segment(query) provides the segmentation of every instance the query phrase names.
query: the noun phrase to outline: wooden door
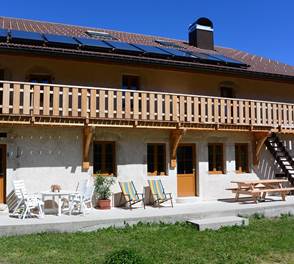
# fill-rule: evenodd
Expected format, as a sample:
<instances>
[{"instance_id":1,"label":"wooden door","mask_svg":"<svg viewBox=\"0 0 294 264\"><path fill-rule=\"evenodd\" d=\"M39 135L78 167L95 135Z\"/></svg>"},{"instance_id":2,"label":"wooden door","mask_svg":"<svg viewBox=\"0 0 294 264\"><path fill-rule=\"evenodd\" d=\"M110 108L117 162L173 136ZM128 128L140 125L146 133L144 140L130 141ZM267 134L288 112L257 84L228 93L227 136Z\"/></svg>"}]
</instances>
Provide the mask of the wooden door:
<instances>
[{"instance_id":1,"label":"wooden door","mask_svg":"<svg viewBox=\"0 0 294 264\"><path fill-rule=\"evenodd\" d=\"M196 178L195 159L195 144L182 144L178 146L177 151L177 190L178 196L196 196L197 194Z\"/></svg>"},{"instance_id":2,"label":"wooden door","mask_svg":"<svg viewBox=\"0 0 294 264\"><path fill-rule=\"evenodd\" d=\"M0 203L5 203L6 199L6 145L0 145Z\"/></svg>"}]
</instances>

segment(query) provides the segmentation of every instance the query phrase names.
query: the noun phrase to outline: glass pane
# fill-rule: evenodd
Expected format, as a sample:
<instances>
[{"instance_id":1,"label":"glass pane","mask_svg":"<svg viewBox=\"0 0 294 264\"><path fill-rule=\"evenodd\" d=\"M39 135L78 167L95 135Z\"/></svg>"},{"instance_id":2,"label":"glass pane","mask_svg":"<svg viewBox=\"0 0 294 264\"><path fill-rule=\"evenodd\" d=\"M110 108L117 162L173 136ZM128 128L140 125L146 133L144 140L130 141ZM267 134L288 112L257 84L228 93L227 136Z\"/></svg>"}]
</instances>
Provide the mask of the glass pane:
<instances>
[{"instance_id":1,"label":"glass pane","mask_svg":"<svg viewBox=\"0 0 294 264\"><path fill-rule=\"evenodd\" d=\"M107 143L105 146L105 160L104 158L105 164L105 171L103 172L110 174L114 173L113 169L114 159L114 147L112 143Z\"/></svg>"},{"instance_id":2,"label":"glass pane","mask_svg":"<svg viewBox=\"0 0 294 264\"><path fill-rule=\"evenodd\" d=\"M214 169L213 159L214 153L214 146L212 145L208 145L208 153L209 167L209 171L213 171Z\"/></svg>"},{"instance_id":3,"label":"glass pane","mask_svg":"<svg viewBox=\"0 0 294 264\"><path fill-rule=\"evenodd\" d=\"M223 171L223 150L222 145L216 145L215 148L215 162L216 162L215 166L217 171Z\"/></svg>"},{"instance_id":4,"label":"glass pane","mask_svg":"<svg viewBox=\"0 0 294 264\"><path fill-rule=\"evenodd\" d=\"M147 169L148 173L154 173L155 169L154 164L154 158L155 146L151 144L148 144L147 147Z\"/></svg>"},{"instance_id":5,"label":"glass pane","mask_svg":"<svg viewBox=\"0 0 294 264\"><path fill-rule=\"evenodd\" d=\"M180 174L192 174L193 172L194 165L193 162L193 147L191 146L179 146L177 152L177 173Z\"/></svg>"},{"instance_id":6,"label":"glass pane","mask_svg":"<svg viewBox=\"0 0 294 264\"><path fill-rule=\"evenodd\" d=\"M103 145L95 143L97 144L94 144L94 148L93 151L94 155L93 164L94 162L93 167L94 167L93 170L94 173L101 173L102 167L102 146Z\"/></svg>"},{"instance_id":7,"label":"glass pane","mask_svg":"<svg viewBox=\"0 0 294 264\"><path fill-rule=\"evenodd\" d=\"M165 145L157 145L157 168L158 174L165 173Z\"/></svg>"}]
</instances>

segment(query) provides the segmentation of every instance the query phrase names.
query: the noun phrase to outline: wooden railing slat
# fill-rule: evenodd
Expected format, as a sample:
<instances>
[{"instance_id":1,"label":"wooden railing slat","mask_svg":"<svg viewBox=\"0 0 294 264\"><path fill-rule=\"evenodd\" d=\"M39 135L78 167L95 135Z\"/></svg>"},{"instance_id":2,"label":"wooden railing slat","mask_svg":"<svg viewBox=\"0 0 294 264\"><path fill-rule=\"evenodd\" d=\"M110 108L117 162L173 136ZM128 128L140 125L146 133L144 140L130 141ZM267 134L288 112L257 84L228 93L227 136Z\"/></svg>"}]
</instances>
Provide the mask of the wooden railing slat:
<instances>
[{"instance_id":1,"label":"wooden railing slat","mask_svg":"<svg viewBox=\"0 0 294 264\"><path fill-rule=\"evenodd\" d=\"M109 92L108 90L108 118L113 118L114 114L113 112L114 110L114 93L111 89Z\"/></svg>"},{"instance_id":2,"label":"wooden railing slat","mask_svg":"<svg viewBox=\"0 0 294 264\"><path fill-rule=\"evenodd\" d=\"M178 97L174 95L172 97L172 121L176 121L177 123L178 119Z\"/></svg>"},{"instance_id":3,"label":"wooden railing slat","mask_svg":"<svg viewBox=\"0 0 294 264\"><path fill-rule=\"evenodd\" d=\"M88 90L86 89L82 89L81 92L81 117L87 118L88 116Z\"/></svg>"},{"instance_id":4,"label":"wooden railing slat","mask_svg":"<svg viewBox=\"0 0 294 264\"><path fill-rule=\"evenodd\" d=\"M99 118L104 118L105 116L105 91L103 90L99 90Z\"/></svg>"},{"instance_id":5,"label":"wooden railing slat","mask_svg":"<svg viewBox=\"0 0 294 264\"><path fill-rule=\"evenodd\" d=\"M92 118L96 118L97 102L96 91L95 89L91 89L90 94L90 117Z\"/></svg>"},{"instance_id":6,"label":"wooden railing slat","mask_svg":"<svg viewBox=\"0 0 294 264\"><path fill-rule=\"evenodd\" d=\"M134 93L133 98L133 119L138 120L139 118L139 95L138 93Z\"/></svg>"},{"instance_id":7,"label":"wooden railing slat","mask_svg":"<svg viewBox=\"0 0 294 264\"><path fill-rule=\"evenodd\" d=\"M24 88L23 97L23 114L28 115L30 114L31 98L30 85L26 84L25 83L23 90Z\"/></svg>"},{"instance_id":8,"label":"wooden railing slat","mask_svg":"<svg viewBox=\"0 0 294 264\"><path fill-rule=\"evenodd\" d=\"M185 98L184 96L180 96L180 114L179 112L180 116L180 121L185 121Z\"/></svg>"},{"instance_id":9,"label":"wooden railing slat","mask_svg":"<svg viewBox=\"0 0 294 264\"><path fill-rule=\"evenodd\" d=\"M131 104L130 99L131 101L131 95L129 91L128 91L126 92L125 93L125 117L126 119L130 119L131 115Z\"/></svg>"},{"instance_id":10,"label":"wooden railing slat","mask_svg":"<svg viewBox=\"0 0 294 264\"><path fill-rule=\"evenodd\" d=\"M50 113L50 86L46 85L45 87L44 85L43 92L43 115L49 115Z\"/></svg>"},{"instance_id":11,"label":"wooden railing slat","mask_svg":"<svg viewBox=\"0 0 294 264\"><path fill-rule=\"evenodd\" d=\"M155 118L155 96L154 94L150 94L149 97L149 120L154 120Z\"/></svg>"},{"instance_id":12,"label":"wooden railing slat","mask_svg":"<svg viewBox=\"0 0 294 264\"><path fill-rule=\"evenodd\" d=\"M207 121L208 123L212 123L212 100L213 99L209 98L207 100Z\"/></svg>"},{"instance_id":13,"label":"wooden railing slat","mask_svg":"<svg viewBox=\"0 0 294 264\"><path fill-rule=\"evenodd\" d=\"M146 93L142 93L141 96L141 100L142 104L141 109L142 107L141 112L141 116L142 120L146 120L147 118L147 95Z\"/></svg>"},{"instance_id":14,"label":"wooden railing slat","mask_svg":"<svg viewBox=\"0 0 294 264\"><path fill-rule=\"evenodd\" d=\"M53 115L55 116L59 116L59 97L60 99L59 92L59 87L55 86L54 85L53 92Z\"/></svg>"},{"instance_id":15,"label":"wooden railing slat","mask_svg":"<svg viewBox=\"0 0 294 264\"><path fill-rule=\"evenodd\" d=\"M20 84L15 84L13 87L13 114L19 114L20 112Z\"/></svg>"},{"instance_id":16,"label":"wooden railing slat","mask_svg":"<svg viewBox=\"0 0 294 264\"><path fill-rule=\"evenodd\" d=\"M164 117L165 121L170 121L170 97L169 95L165 95L164 98L165 110Z\"/></svg>"},{"instance_id":17,"label":"wooden railing slat","mask_svg":"<svg viewBox=\"0 0 294 264\"><path fill-rule=\"evenodd\" d=\"M33 101L34 107L33 111L34 115L39 115L40 113L40 86L38 85L34 85L33 88Z\"/></svg>"},{"instance_id":18,"label":"wooden railing slat","mask_svg":"<svg viewBox=\"0 0 294 264\"><path fill-rule=\"evenodd\" d=\"M193 121L196 123L199 123L199 99L196 97L194 97L194 103L193 101L194 107L194 117Z\"/></svg>"},{"instance_id":19,"label":"wooden railing slat","mask_svg":"<svg viewBox=\"0 0 294 264\"><path fill-rule=\"evenodd\" d=\"M62 91L62 112L63 116L69 116L69 88L63 88Z\"/></svg>"},{"instance_id":20,"label":"wooden railing slat","mask_svg":"<svg viewBox=\"0 0 294 264\"><path fill-rule=\"evenodd\" d=\"M72 91L72 116L74 117L78 117L78 102L79 98L77 97L79 97L78 93L78 89L77 88L73 88Z\"/></svg>"},{"instance_id":21,"label":"wooden railing slat","mask_svg":"<svg viewBox=\"0 0 294 264\"><path fill-rule=\"evenodd\" d=\"M192 120L192 103L191 98L189 95L186 99L187 103L186 102L187 108L187 115L186 120L187 122L191 122Z\"/></svg>"}]
</instances>

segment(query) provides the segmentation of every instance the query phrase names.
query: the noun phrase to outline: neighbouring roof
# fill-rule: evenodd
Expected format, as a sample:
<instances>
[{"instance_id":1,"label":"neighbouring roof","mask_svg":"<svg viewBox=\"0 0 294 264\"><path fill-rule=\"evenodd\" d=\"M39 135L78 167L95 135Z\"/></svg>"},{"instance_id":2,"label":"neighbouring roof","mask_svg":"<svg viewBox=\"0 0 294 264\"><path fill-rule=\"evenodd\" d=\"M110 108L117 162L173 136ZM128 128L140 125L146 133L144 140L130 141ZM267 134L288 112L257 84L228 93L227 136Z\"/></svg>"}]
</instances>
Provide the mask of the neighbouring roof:
<instances>
[{"instance_id":1,"label":"neighbouring roof","mask_svg":"<svg viewBox=\"0 0 294 264\"><path fill-rule=\"evenodd\" d=\"M55 23L14 18L0 17L0 29L17 30L44 33L77 37L89 37L86 31L91 30L105 32L110 34L120 41L136 44L142 44L154 46L162 46L155 40L159 39L175 43L185 50L198 52L213 53L217 52L223 55L242 62L250 66L249 67L240 69L231 68L226 66L212 65L208 65L201 63L179 61L175 62L167 62L162 59L154 59L149 60L149 63L159 64L158 65L166 63L176 67L201 69L213 71L213 70L220 71L240 73L255 76L253 75L272 78L283 79L294 81L294 67L277 61L250 54L246 52L224 47L215 46L215 51L202 50L198 48L188 45L186 41L165 38L157 36L153 36L110 30ZM22 44L16 44L10 45L1 43L0 48L5 50L10 49L25 50L29 48ZM70 51L76 56L90 55L92 56L99 55L98 52L87 52L80 50ZM128 56L133 63L144 63L144 59L142 57ZM38 47L40 52L45 48L41 45L33 48L35 53ZM55 48L49 49L47 48L47 52L55 53L59 50ZM66 51L63 47L62 54L67 55ZM125 55L120 58L127 61ZM105 57L106 61L109 58ZM116 59L120 57L118 55Z\"/></svg>"}]
</instances>

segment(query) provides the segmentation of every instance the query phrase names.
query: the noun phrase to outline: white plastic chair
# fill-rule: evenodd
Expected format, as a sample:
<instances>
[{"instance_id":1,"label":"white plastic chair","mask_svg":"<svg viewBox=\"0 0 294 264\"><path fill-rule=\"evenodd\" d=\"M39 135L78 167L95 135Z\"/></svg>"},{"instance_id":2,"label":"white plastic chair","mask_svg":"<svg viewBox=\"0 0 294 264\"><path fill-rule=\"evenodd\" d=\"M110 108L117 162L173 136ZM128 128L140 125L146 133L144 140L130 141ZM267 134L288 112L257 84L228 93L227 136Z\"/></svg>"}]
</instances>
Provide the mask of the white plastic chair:
<instances>
[{"instance_id":1,"label":"white plastic chair","mask_svg":"<svg viewBox=\"0 0 294 264\"><path fill-rule=\"evenodd\" d=\"M28 194L23 180L15 180L14 182L13 180L14 191L16 196L18 200L16 207L13 212L12 215L16 215L20 218L25 219L26 215L32 216L36 216L40 218L44 218L44 213L43 208L44 204L38 196L34 194ZM31 211L34 209L38 209L38 214L35 214Z\"/></svg>"},{"instance_id":2,"label":"white plastic chair","mask_svg":"<svg viewBox=\"0 0 294 264\"><path fill-rule=\"evenodd\" d=\"M92 203L92 199L94 192L94 186L92 185L90 185L89 181L87 181L87 185L82 188L80 188L81 192L70 195L70 201L69 210L69 214L71 215L73 211L77 211L82 214L85 215L86 211L90 210L93 208Z\"/></svg>"}]
</instances>

